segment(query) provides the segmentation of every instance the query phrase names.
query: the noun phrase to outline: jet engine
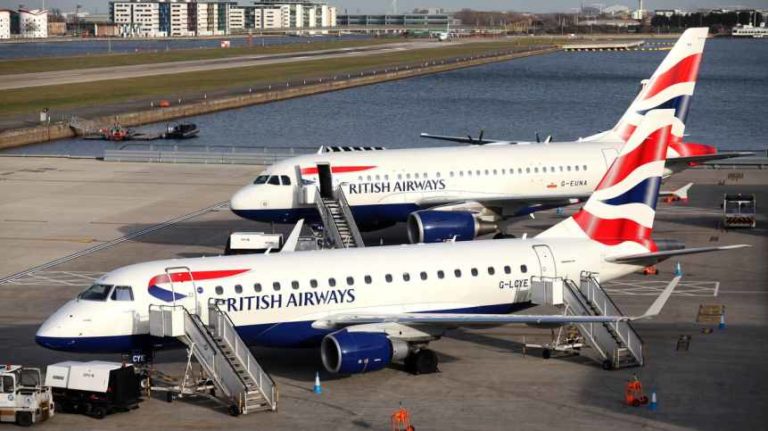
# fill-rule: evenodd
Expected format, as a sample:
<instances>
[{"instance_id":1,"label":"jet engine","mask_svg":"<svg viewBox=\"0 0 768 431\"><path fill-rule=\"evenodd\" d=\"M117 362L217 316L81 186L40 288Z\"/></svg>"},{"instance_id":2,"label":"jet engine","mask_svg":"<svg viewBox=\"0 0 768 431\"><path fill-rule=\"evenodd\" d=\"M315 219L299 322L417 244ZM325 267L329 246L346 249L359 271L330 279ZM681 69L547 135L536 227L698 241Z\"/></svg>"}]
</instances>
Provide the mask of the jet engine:
<instances>
[{"instance_id":1,"label":"jet engine","mask_svg":"<svg viewBox=\"0 0 768 431\"><path fill-rule=\"evenodd\" d=\"M394 361L402 360L408 355L409 349L408 344L401 340L390 340L384 332L352 332L344 329L324 336L321 345L321 356L323 364L329 372L344 374L355 374L382 369Z\"/></svg>"},{"instance_id":2,"label":"jet engine","mask_svg":"<svg viewBox=\"0 0 768 431\"><path fill-rule=\"evenodd\" d=\"M408 236L411 243L423 242L427 243L447 241L455 237L457 241L467 241L472 240L481 235L492 233L498 230L497 224L480 220L475 213L464 211L447 211L425 210L411 213L408 218L407 223Z\"/></svg>"}]
</instances>

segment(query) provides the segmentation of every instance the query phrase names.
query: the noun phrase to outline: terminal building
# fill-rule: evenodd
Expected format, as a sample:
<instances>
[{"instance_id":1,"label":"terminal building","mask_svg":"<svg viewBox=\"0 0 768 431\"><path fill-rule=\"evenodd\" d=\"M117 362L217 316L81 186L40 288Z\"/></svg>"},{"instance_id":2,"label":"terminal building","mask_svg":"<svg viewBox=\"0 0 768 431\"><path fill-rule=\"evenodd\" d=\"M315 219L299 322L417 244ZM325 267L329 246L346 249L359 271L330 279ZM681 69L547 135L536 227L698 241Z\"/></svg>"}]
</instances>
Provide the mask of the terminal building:
<instances>
[{"instance_id":1,"label":"terminal building","mask_svg":"<svg viewBox=\"0 0 768 431\"><path fill-rule=\"evenodd\" d=\"M429 14L418 13L414 14L386 14L382 15L360 14L343 14L338 16L337 21L337 26L349 26L362 27L377 26L400 27L426 27L433 28L437 27L444 28L454 21L452 17L446 14Z\"/></svg>"},{"instance_id":2,"label":"terminal building","mask_svg":"<svg viewBox=\"0 0 768 431\"><path fill-rule=\"evenodd\" d=\"M110 2L110 18L114 24L118 26L120 36L128 37L215 36L250 30L327 28L336 26L336 9L321 1L295 0L262 0L250 5L239 5L235 2L227 1L161 0L125 0Z\"/></svg>"}]
</instances>

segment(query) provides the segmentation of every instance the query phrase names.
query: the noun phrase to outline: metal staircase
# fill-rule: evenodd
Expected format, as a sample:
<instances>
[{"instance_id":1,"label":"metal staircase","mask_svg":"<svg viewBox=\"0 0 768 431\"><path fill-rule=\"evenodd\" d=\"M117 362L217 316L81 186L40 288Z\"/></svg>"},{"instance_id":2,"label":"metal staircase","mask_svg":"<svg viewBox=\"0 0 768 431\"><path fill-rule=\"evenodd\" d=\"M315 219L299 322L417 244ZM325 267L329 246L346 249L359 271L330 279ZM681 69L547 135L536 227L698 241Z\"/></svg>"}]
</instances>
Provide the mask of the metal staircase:
<instances>
[{"instance_id":1,"label":"metal staircase","mask_svg":"<svg viewBox=\"0 0 768 431\"><path fill-rule=\"evenodd\" d=\"M267 410L276 410L278 395L275 383L271 378L260 366L236 331L234 326L228 315L212 301L207 310L209 323L207 326L198 315L190 313L183 305L151 305L149 310L150 320L150 335L158 337L172 337L178 339L188 347L188 362L184 378L179 386L168 391L176 392L179 396L209 394L204 390L210 386L193 381L191 369L191 358L196 359L215 390L216 398L229 406L230 413L235 415Z\"/></svg>"},{"instance_id":2,"label":"metal staircase","mask_svg":"<svg viewBox=\"0 0 768 431\"><path fill-rule=\"evenodd\" d=\"M326 240L332 247L339 248L361 248L365 246L356 224L347 200L341 187L337 187L333 193L333 198L323 197L318 189L316 192L315 201L317 208L322 220L325 230Z\"/></svg>"},{"instance_id":3,"label":"metal staircase","mask_svg":"<svg viewBox=\"0 0 768 431\"><path fill-rule=\"evenodd\" d=\"M533 280L532 287L535 303L547 303L564 309L564 314L574 316L598 316L602 315L619 316L624 315L600 285L595 274L585 271L580 274L580 280L578 284L569 279L541 277ZM643 341L628 321L621 322L591 323L580 323L576 325L585 343L590 346L605 369L616 369L643 365ZM568 350L567 347L553 346L557 350Z\"/></svg>"}]
</instances>

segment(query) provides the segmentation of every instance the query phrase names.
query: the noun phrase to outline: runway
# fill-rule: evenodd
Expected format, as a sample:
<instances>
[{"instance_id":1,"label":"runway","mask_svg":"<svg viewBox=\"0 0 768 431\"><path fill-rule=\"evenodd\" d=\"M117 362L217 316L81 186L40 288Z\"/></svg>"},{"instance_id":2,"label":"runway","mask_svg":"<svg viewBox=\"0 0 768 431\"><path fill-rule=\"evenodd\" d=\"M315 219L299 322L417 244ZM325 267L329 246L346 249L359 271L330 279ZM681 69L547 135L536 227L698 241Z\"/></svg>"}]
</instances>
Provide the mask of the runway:
<instances>
[{"instance_id":1,"label":"runway","mask_svg":"<svg viewBox=\"0 0 768 431\"><path fill-rule=\"evenodd\" d=\"M135 78L193 72L210 71L277 64L351 57L358 57L410 50L435 48L469 42L438 43L433 41L420 41L416 42L404 42L381 45L373 45L351 48L331 49L315 51L305 51L285 54L253 55L216 59L171 62L124 66L94 68L8 75L3 75L0 81L0 91L25 88L101 81L108 80Z\"/></svg>"}]
</instances>

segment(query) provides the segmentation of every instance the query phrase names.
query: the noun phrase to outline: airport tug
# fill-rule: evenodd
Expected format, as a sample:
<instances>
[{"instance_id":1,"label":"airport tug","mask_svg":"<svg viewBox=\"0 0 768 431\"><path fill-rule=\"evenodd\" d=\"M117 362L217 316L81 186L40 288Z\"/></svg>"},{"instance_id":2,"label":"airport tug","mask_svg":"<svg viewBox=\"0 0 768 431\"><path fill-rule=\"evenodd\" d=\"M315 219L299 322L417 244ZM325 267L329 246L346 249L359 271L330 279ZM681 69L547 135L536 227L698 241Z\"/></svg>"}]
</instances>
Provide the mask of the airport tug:
<instances>
[{"instance_id":1,"label":"airport tug","mask_svg":"<svg viewBox=\"0 0 768 431\"><path fill-rule=\"evenodd\" d=\"M46 420L54 415L54 405L50 386L42 386L42 377L40 369L23 367L19 365L0 365L0 422L10 422L22 426L28 426Z\"/></svg>"}]
</instances>

